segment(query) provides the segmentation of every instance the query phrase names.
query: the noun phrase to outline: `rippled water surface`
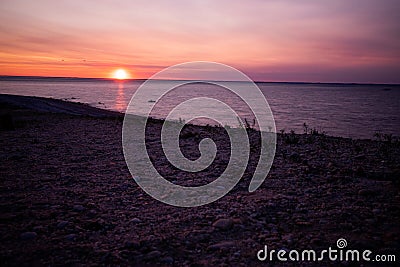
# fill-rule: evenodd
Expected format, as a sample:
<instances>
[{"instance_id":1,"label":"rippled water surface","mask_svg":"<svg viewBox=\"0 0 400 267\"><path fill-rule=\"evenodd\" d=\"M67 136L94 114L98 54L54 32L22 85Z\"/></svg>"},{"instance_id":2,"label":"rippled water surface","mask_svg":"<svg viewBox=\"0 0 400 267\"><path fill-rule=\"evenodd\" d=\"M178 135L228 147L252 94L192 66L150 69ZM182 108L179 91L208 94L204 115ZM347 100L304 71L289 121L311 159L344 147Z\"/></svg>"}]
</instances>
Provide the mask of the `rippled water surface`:
<instances>
[{"instance_id":1,"label":"rippled water surface","mask_svg":"<svg viewBox=\"0 0 400 267\"><path fill-rule=\"evenodd\" d=\"M359 138L372 138L374 133L378 131L400 135L400 86L388 85L362 85L316 84L268 83L257 83L269 103L274 116L277 130L285 129L287 131L294 130L299 133L303 133L303 123L307 123L311 127L325 131L330 135ZM125 112L128 103L142 81L133 81L117 82L109 80L83 79L25 78L1 78L0 83L0 93L48 97L86 103L96 107ZM252 114L247 106L240 98L223 88L208 84L196 83L177 88L161 99L152 112L152 116L165 118L173 107L185 100L196 97L209 97L221 100L237 112L242 117L252 121ZM146 107L154 104L158 97L149 94L148 99L143 99L142 106L133 107L134 113L141 114ZM202 110L206 113L211 108L206 106L196 106L195 109ZM168 86L170 82L166 81L157 81L162 86ZM254 93L249 90L249 96ZM182 119L186 119L183 114Z\"/></svg>"}]
</instances>

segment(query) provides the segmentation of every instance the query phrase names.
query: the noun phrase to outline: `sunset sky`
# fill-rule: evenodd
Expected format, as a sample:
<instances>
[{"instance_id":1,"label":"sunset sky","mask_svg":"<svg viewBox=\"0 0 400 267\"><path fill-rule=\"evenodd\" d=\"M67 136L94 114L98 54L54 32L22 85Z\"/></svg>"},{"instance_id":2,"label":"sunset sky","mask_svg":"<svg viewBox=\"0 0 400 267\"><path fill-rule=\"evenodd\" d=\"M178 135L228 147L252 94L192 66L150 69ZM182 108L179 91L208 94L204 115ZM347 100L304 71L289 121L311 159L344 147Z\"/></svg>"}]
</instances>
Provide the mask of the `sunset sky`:
<instances>
[{"instance_id":1,"label":"sunset sky","mask_svg":"<svg viewBox=\"0 0 400 267\"><path fill-rule=\"evenodd\" d=\"M117 1L69 1L39 0L35 1L1 0L0 7L0 75L27 75L81 77L109 77L114 70L120 68L127 69L133 78L146 78L168 66L188 61L214 61L230 65L242 71L254 80L264 81L356 82L400 83L400 0L341 0L337 1L327 0L258 0L246 1L240 0L200 1L137 1L133 0Z\"/></svg>"}]
</instances>

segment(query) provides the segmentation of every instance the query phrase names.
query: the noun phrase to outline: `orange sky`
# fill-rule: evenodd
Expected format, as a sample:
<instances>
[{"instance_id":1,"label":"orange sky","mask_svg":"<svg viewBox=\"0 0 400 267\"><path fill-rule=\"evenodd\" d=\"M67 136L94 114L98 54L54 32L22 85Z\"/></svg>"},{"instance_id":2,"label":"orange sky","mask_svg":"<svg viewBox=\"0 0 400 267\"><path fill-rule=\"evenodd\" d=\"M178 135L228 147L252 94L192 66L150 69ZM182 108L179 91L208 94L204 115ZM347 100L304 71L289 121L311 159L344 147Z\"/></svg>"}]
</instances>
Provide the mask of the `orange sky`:
<instances>
[{"instance_id":1,"label":"orange sky","mask_svg":"<svg viewBox=\"0 0 400 267\"><path fill-rule=\"evenodd\" d=\"M51 1L43 0L33 1L3 0L0 4L0 75L21 75L87 77L109 77L116 68L126 68L133 78L146 78L165 67L187 61L216 61L236 67L255 80L266 81L356 82L400 83L400 27L398 21L400 6L397 0L346 0L333 1L321 0L297 1L284 0L222 1L73 1Z\"/></svg>"}]
</instances>

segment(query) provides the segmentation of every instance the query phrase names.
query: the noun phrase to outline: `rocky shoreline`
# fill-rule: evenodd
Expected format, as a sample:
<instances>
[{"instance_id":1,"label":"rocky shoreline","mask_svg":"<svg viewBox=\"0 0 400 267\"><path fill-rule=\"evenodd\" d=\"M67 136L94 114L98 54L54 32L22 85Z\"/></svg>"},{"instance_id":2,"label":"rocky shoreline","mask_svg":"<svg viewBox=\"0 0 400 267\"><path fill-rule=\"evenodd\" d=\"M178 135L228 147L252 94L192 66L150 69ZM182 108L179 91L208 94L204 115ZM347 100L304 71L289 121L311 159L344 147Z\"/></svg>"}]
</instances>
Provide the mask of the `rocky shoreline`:
<instances>
[{"instance_id":1,"label":"rocky shoreline","mask_svg":"<svg viewBox=\"0 0 400 267\"><path fill-rule=\"evenodd\" d=\"M25 97L23 105L12 97L0 97L2 122L0 144L1 157L0 216L0 266L116 265L131 266L256 266L269 264L257 260L257 252L266 245L274 250L311 249L318 251L336 246L336 240L346 238L349 249L370 250L375 254L395 255L399 261L400 235L399 225L400 217L400 144L396 141L357 140L314 134L279 134L275 159L271 170L263 185L251 194L247 189L257 154L250 160L248 170L242 180L229 194L212 204L195 208L176 208L156 201L139 188L129 173L122 154L121 137L122 118L120 114L105 112L81 104L63 102ZM186 128L181 145L184 154L194 158L198 155L197 144L203 138L209 136L223 144L225 139L222 128L191 126ZM204 183L218 175L218 170L223 169L227 151L223 152L214 166L195 177L185 177L161 160L159 168L171 179ZM351 265L355 263L325 260L323 265ZM151 125L152 133L156 136L162 122L154 120ZM155 141L148 147L157 155L160 143ZM294 265L321 265L310 261L290 263ZM257 133L252 131L253 145L257 149ZM375 262L363 262L363 266L373 266ZM275 259L272 264L287 266ZM44 105L55 109L37 109ZM11 118L11 127L6 127Z\"/></svg>"}]
</instances>

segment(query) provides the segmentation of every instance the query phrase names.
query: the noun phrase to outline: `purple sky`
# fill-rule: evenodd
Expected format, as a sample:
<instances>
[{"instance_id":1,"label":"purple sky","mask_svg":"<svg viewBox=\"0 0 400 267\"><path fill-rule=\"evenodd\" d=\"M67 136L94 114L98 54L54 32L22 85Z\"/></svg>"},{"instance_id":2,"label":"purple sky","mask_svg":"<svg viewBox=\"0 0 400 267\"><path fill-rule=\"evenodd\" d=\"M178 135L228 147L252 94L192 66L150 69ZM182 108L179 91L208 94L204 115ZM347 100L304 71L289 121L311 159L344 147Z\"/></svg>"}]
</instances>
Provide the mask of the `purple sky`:
<instances>
[{"instance_id":1,"label":"purple sky","mask_svg":"<svg viewBox=\"0 0 400 267\"><path fill-rule=\"evenodd\" d=\"M117 68L124 68L135 78L146 78L165 67L187 61L216 61L236 67L255 80L270 81L353 82L400 83L400 0L343 0L335 1L319 0L291 1L287 0L245 1L149 1L72 1L34 1L2 0L0 4L0 75L25 75L107 77Z\"/></svg>"}]
</instances>

